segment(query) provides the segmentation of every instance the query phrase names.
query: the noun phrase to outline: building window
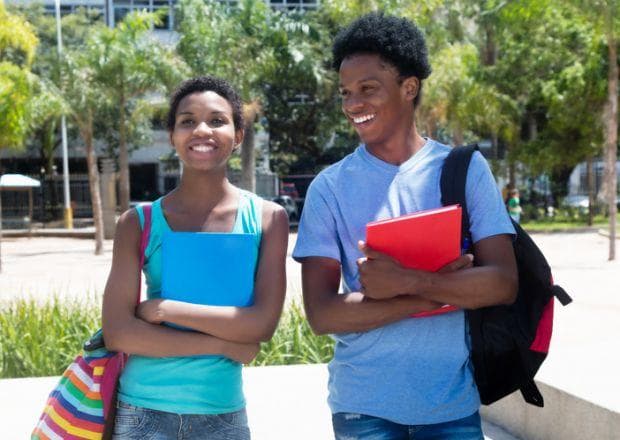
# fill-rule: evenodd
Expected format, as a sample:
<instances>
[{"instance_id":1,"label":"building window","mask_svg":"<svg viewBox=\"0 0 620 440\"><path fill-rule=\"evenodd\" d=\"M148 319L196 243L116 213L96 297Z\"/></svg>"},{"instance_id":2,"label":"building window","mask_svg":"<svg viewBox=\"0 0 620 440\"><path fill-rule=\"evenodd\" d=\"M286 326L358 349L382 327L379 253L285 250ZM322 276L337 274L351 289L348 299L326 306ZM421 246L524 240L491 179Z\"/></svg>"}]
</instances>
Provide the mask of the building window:
<instances>
[{"instance_id":1,"label":"building window","mask_svg":"<svg viewBox=\"0 0 620 440\"><path fill-rule=\"evenodd\" d=\"M275 9L284 10L300 10L317 9L321 0L267 0L270 6Z\"/></svg>"},{"instance_id":2,"label":"building window","mask_svg":"<svg viewBox=\"0 0 620 440\"><path fill-rule=\"evenodd\" d=\"M173 29L174 5L176 0L126 0L121 2L114 2L114 24L120 21L129 13L135 11L140 11L155 12L162 9L166 9L168 11L162 17L162 23L154 26L156 29L171 30Z\"/></svg>"},{"instance_id":3,"label":"building window","mask_svg":"<svg viewBox=\"0 0 620 440\"><path fill-rule=\"evenodd\" d=\"M60 4L60 12L61 16L65 16L70 14L75 13L80 9L85 9L89 12L89 17L93 22L103 17L104 13L104 8L102 4L97 4L95 5L87 3L80 3L76 4ZM53 3L43 5L45 13L51 15L55 15L55 4Z\"/></svg>"}]
</instances>

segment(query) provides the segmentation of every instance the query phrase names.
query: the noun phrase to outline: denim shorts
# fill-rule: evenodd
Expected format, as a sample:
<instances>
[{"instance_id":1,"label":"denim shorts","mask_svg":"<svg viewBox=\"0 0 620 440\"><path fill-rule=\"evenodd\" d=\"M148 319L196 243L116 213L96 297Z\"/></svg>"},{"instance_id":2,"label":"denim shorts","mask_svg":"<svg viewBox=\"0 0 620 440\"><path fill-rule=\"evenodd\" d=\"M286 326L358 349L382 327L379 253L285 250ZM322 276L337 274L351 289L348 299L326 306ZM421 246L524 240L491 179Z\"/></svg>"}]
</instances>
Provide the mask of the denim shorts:
<instances>
[{"instance_id":1,"label":"denim shorts","mask_svg":"<svg viewBox=\"0 0 620 440\"><path fill-rule=\"evenodd\" d=\"M177 414L133 406L119 401L117 407L113 437L114 440L166 440L171 439L186 440L190 439L213 440L250 440L250 433L245 409L235 412L219 414Z\"/></svg>"},{"instance_id":2,"label":"denim shorts","mask_svg":"<svg viewBox=\"0 0 620 440\"><path fill-rule=\"evenodd\" d=\"M337 413L332 415L333 428L336 440L429 440L433 439L450 440L483 440L483 435L481 427L481 421L478 411L470 416L460 419L443 423L424 425L403 425L376 417L354 413Z\"/></svg>"}]
</instances>

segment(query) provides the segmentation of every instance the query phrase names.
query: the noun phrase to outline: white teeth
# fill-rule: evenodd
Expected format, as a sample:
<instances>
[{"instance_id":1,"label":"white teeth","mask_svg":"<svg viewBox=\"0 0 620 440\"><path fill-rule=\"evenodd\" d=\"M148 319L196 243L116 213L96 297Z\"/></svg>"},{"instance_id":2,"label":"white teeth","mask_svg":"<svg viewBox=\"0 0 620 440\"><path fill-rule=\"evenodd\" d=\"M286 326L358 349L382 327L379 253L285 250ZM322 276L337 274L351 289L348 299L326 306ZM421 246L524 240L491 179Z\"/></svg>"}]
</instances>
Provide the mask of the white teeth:
<instances>
[{"instance_id":1,"label":"white teeth","mask_svg":"<svg viewBox=\"0 0 620 440\"><path fill-rule=\"evenodd\" d=\"M201 146L194 146L189 148L193 150L193 151L202 152L204 153L207 152L213 151L215 148L211 146L205 146L199 145Z\"/></svg>"},{"instance_id":2,"label":"white teeth","mask_svg":"<svg viewBox=\"0 0 620 440\"><path fill-rule=\"evenodd\" d=\"M354 117L353 119L354 123L358 123L357 124L365 122L374 118L375 116L375 114L371 114L367 115L359 117Z\"/></svg>"}]
</instances>

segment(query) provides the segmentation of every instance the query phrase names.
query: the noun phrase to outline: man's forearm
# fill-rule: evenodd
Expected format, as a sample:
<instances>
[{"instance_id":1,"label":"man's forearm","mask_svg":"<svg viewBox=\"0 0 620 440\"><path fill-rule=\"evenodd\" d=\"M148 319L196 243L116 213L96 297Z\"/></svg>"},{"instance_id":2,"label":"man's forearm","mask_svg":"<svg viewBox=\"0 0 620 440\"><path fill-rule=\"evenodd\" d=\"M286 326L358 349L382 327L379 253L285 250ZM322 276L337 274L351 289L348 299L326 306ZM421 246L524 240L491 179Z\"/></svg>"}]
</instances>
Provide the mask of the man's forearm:
<instances>
[{"instance_id":1,"label":"man's forearm","mask_svg":"<svg viewBox=\"0 0 620 440\"><path fill-rule=\"evenodd\" d=\"M433 273L412 272L409 293L445 304L449 304L466 309L473 309L500 304L509 304L514 301L517 285L517 279L509 272L500 267L490 266L484 266L445 274Z\"/></svg>"},{"instance_id":2,"label":"man's forearm","mask_svg":"<svg viewBox=\"0 0 620 440\"><path fill-rule=\"evenodd\" d=\"M342 294L323 299L320 305L310 306L306 304L308 318L313 329L318 334L364 332L407 318L412 314L437 308L440 304L419 296L400 296L384 300L374 300L366 297L358 291L346 294Z\"/></svg>"}]
</instances>

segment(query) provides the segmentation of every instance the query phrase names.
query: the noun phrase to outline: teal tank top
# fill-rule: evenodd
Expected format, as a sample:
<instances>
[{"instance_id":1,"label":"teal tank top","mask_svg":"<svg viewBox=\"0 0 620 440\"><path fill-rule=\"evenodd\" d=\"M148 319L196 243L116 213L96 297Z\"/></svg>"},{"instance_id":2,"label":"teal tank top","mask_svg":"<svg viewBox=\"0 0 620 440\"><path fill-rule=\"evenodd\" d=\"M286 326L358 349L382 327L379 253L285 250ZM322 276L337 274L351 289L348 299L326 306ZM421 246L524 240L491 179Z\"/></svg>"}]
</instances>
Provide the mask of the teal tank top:
<instances>
[{"instance_id":1,"label":"teal tank top","mask_svg":"<svg viewBox=\"0 0 620 440\"><path fill-rule=\"evenodd\" d=\"M119 400L131 405L180 414L218 414L237 411L245 407L245 400L242 387L241 364L224 357L215 355L161 358L132 355L121 375L118 396ZM152 220L150 237L145 252L145 261L143 270L146 279L148 299L159 298L161 289L161 245L163 232L170 229L162 211L161 198L152 203ZM258 255L261 237L262 199L256 195L240 189L239 205L232 233L242 233L253 234L256 238L256 259ZM142 209L138 206L137 211L140 218L140 224L143 228L144 219Z\"/></svg>"}]
</instances>

